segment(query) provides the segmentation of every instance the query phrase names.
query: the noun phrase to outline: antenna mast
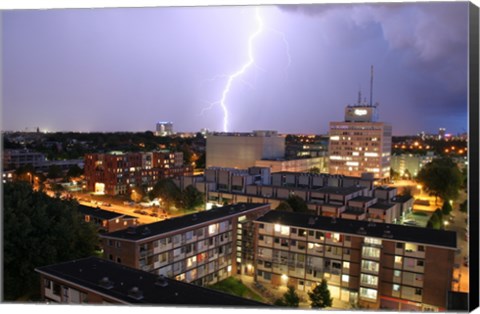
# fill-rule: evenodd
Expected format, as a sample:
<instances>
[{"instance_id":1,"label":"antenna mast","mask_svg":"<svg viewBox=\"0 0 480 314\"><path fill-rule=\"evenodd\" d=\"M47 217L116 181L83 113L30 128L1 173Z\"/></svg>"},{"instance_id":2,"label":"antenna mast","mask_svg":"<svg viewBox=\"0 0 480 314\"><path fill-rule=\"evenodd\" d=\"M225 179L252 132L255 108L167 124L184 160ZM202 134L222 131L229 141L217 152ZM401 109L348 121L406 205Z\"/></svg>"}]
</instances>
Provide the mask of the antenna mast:
<instances>
[{"instance_id":1,"label":"antenna mast","mask_svg":"<svg viewBox=\"0 0 480 314\"><path fill-rule=\"evenodd\" d=\"M370 91L370 106L374 105L373 104L373 100L372 102L373 96L373 72L374 74L373 69L373 65L371 65L371 74Z\"/></svg>"}]
</instances>

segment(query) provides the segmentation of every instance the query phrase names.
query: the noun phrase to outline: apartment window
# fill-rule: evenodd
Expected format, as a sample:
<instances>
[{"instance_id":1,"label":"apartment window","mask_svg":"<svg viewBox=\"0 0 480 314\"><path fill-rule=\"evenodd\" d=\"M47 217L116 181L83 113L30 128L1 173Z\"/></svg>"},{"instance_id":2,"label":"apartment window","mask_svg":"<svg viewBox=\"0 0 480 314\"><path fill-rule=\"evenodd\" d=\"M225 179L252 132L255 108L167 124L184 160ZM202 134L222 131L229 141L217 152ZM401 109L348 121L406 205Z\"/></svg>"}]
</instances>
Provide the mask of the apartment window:
<instances>
[{"instance_id":1,"label":"apartment window","mask_svg":"<svg viewBox=\"0 0 480 314\"><path fill-rule=\"evenodd\" d=\"M259 228L262 229L264 229L264 224L262 223L263 224L259 224Z\"/></svg>"},{"instance_id":2,"label":"apartment window","mask_svg":"<svg viewBox=\"0 0 480 314\"><path fill-rule=\"evenodd\" d=\"M213 225L209 225L208 229L209 235L211 235L217 232L217 224L211 224Z\"/></svg>"},{"instance_id":3,"label":"apartment window","mask_svg":"<svg viewBox=\"0 0 480 314\"><path fill-rule=\"evenodd\" d=\"M400 292L400 285L396 284L393 284L393 288L392 288L394 292Z\"/></svg>"},{"instance_id":4,"label":"apartment window","mask_svg":"<svg viewBox=\"0 0 480 314\"><path fill-rule=\"evenodd\" d=\"M406 243L405 247L405 251L408 252L416 252L417 250L417 245L409 243Z\"/></svg>"},{"instance_id":5,"label":"apartment window","mask_svg":"<svg viewBox=\"0 0 480 314\"><path fill-rule=\"evenodd\" d=\"M259 240L262 241L264 240L264 236L263 235L259 235Z\"/></svg>"},{"instance_id":6,"label":"apartment window","mask_svg":"<svg viewBox=\"0 0 480 314\"><path fill-rule=\"evenodd\" d=\"M288 247L288 240L286 239L281 239L281 246L286 247Z\"/></svg>"},{"instance_id":7,"label":"apartment window","mask_svg":"<svg viewBox=\"0 0 480 314\"><path fill-rule=\"evenodd\" d=\"M417 247L417 250L420 252L424 252L425 249L424 246L420 245Z\"/></svg>"},{"instance_id":8,"label":"apartment window","mask_svg":"<svg viewBox=\"0 0 480 314\"><path fill-rule=\"evenodd\" d=\"M422 294L422 289L416 288L415 291L415 295L421 296Z\"/></svg>"},{"instance_id":9,"label":"apartment window","mask_svg":"<svg viewBox=\"0 0 480 314\"><path fill-rule=\"evenodd\" d=\"M300 250L304 250L306 247L306 242L302 241L298 241L298 249Z\"/></svg>"},{"instance_id":10,"label":"apartment window","mask_svg":"<svg viewBox=\"0 0 480 314\"><path fill-rule=\"evenodd\" d=\"M298 236L303 237L307 236L306 235L306 230L304 229L298 229Z\"/></svg>"},{"instance_id":11,"label":"apartment window","mask_svg":"<svg viewBox=\"0 0 480 314\"><path fill-rule=\"evenodd\" d=\"M365 244L380 245L382 244L382 240L380 239L373 238L367 237L365 237L364 242Z\"/></svg>"},{"instance_id":12,"label":"apartment window","mask_svg":"<svg viewBox=\"0 0 480 314\"><path fill-rule=\"evenodd\" d=\"M343 242L342 241L342 236L338 233L332 233L331 236L332 241L335 243Z\"/></svg>"},{"instance_id":13,"label":"apartment window","mask_svg":"<svg viewBox=\"0 0 480 314\"><path fill-rule=\"evenodd\" d=\"M281 230L281 226L277 224L275 224L274 227L274 231L276 232L280 232Z\"/></svg>"},{"instance_id":14,"label":"apartment window","mask_svg":"<svg viewBox=\"0 0 480 314\"><path fill-rule=\"evenodd\" d=\"M397 270L394 270L394 277L400 277L401 275L401 271Z\"/></svg>"},{"instance_id":15,"label":"apartment window","mask_svg":"<svg viewBox=\"0 0 480 314\"><path fill-rule=\"evenodd\" d=\"M315 236L315 238L320 240L323 241L324 239L324 233L319 231L316 231Z\"/></svg>"},{"instance_id":16,"label":"apartment window","mask_svg":"<svg viewBox=\"0 0 480 314\"><path fill-rule=\"evenodd\" d=\"M424 261L422 260L417 260L417 266L422 267L424 266Z\"/></svg>"},{"instance_id":17,"label":"apartment window","mask_svg":"<svg viewBox=\"0 0 480 314\"><path fill-rule=\"evenodd\" d=\"M279 242L280 244L280 239L277 237L274 238L274 243L278 244Z\"/></svg>"},{"instance_id":18,"label":"apartment window","mask_svg":"<svg viewBox=\"0 0 480 314\"><path fill-rule=\"evenodd\" d=\"M363 247L362 250L362 256L372 258L379 258L380 256L380 250L379 248L371 247Z\"/></svg>"},{"instance_id":19,"label":"apartment window","mask_svg":"<svg viewBox=\"0 0 480 314\"><path fill-rule=\"evenodd\" d=\"M342 277L342 282L344 282L348 283L349 281L349 275L343 274Z\"/></svg>"},{"instance_id":20,"label":"apartment window","mask_svg":"<svg viewBox=\"0 0 480 314\"><path fill-rule=\"evenodd\" d=\"M362 270L364 270L372 272L378 272L379 270L379 263L377 262L365 260L363 260L361 264Z\"/></svg>"},{"instance_id":21,"label":"apartment window","mask_svg":"<svg viewBox=\"0 0 480 314\"><path fill-rule=\"evenodd\" d=\"M349 269L350 267L350 262L348 262L344 261L343 264L343 268L345 269Z\"/></svg>"},{"instance_id":22,"label":"apartment window","mask_svg":"<svg viewBox=\"0 0 480 314\"><path fill-rule=\"evenodd\" d=\"M291 228L291 232L294 234L297 234L297 228Z\"/></svg>"},{"instance_id":23,"label":"apartment window","mask_svg":"<svg viewBox=\"0 0 480 314\"><path fill-rule=\"evenodd\" d=\"M121 242L117 241L116 242L116 247L119 248L121 247Z\"/></svg>"},{"instance_id":24,"label":"apartment window","mask_svg":"<svg viewBox=\"0 0 480 314\"><path fill-rule=\"evenodd\" d=\"M376 276L365 274L361 274L361 283L367 285L372 285L377 286L378 282L378 277Z\"/></svg>"},{"instance_id":25,"label":"apartment window","mask_svg":"<svg viewBox=\"0 0 480 314\"><path fill-rule=\"evenodd\" d=\"M351 236L345 236L345 241L351 241Z\"/></svg>"},{"instance_id":26,"label":"apartment window","mask_svg":"<svg viewBox=\"0 0 480 314\"><path fill-rule=\"evenodd\" d=\"M360 290L360 297L366 299L376 300L377 298L377 290L373 289L365 288L361 287Z\"/></svg>"},{"instance_id":27,"label":"apartment window","mask_svg":"<svg viewBox=\"0 0 480 314\"><path fill-rule=\"evenodd\" d=\"M185 234L186 241L188 241L192 239L193 237L193 231L190 231Z\"/></svg>"},{"instance_id":28,"label":"apartment window","mask_svg":"<svg viewBox=\"0 0 480 314\"><path fill-rule=\"evenodd\" d=\"M396 248L399 249L403 249L404 246L403 243L396 243Z\"/></svg>"},{"instance_id":29,"label":"apartment window","mask_svg":"<svg viewBox=\"0 0 480 314\"><path fill-rule=\"evenodd\" d=\"M44 285L46 289L51 289L51 286L52 282L50 280L46 279L44 281Z\"/></svg>"},{"instance_id":30,"label":"apartment window","mask_svg":"<svg viewBox=\"0 0 480 314\"><path fill-rule=\"evenodd\" d=\"M313 230L309 230L308 233L309 236L312 237L314 236L314 231Z\"/></svg>"},{"instance_id":31,"label":"apartment window","mask_svg":"<svg viewBox=\"0 0 480 314\"><path fill-rule=\"evenodd\" d=\"M395 256L394 262L398 264L401 264L402 262L402 256Z\"/></svg>"},{"instance_id":32,"label":"apartment window","mask_svg":"<svg viewBox=\"0 0 480 314\"><path fill-rule=\"evenodd\" d=\"M279 232L283 235L287 235L287 237L290 233L290 228L287 226L281 226L281 232Z\"/></svg>"},{"instance_id":33,"label":"apartment window","mask_svg":"<svg viewBox=\"0 0 480 314\"><path fill-rule=\"evenodd\" d=\"M68 298L69 294L68 295L69 288L64 286L63 289L63 296L64 298Z\"/></svg>"},{"instance_id":34,"label":"apartment window","mask_svg":"<svg viewBox=\"0 0 480 314\"><path fill-rule=\"evenodd\" d=\"M59 284L55 283L53 283L53 294L59 296L60 296L61 290L61 286Z\"/></svg>"}]
</instances>

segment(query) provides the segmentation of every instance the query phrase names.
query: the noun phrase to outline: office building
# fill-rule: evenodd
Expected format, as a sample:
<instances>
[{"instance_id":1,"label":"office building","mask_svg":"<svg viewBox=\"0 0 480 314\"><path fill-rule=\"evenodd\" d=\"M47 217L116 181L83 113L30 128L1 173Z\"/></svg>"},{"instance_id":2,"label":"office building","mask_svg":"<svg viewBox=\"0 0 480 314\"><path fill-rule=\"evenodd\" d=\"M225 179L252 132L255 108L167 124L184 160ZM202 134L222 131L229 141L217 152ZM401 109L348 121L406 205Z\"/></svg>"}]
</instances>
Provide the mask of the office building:
<instances>
[{"instance_id":1,"label":"office building","mask_svg":"<svg viewBox=\"0 0 480 314\"><path fill-rule=\"evenodd\" d=\"M444 311L447 307L447 296L452 286L452 279L456 247L456 232L418 228L399 225L368 222L276 211L271 211L255 221L256 254L255 259L255 277L258 282L264 282L279 286L292 286L301 291L310 291L323 279L327 280L329 290L332 297L345 302L356 304L363 308L374 310L382 309L410 311Z\"/></svg>"},{"instance_id":2,"label":"office building","mask_svg":"<svg viewBox=\"0 0 480 314\"><path fill-rule=\"evenodd\" d=\"M80 259L36 268L35 271L40 274L41 292L41 299L49 303L96 305L131 305L138 306L145 305L168 306L200 306L245 307L263 307L268 305L258 302L238 297L213 290L178 281L135 269L106 260L94 257Z\"/></svg>"},{"instance_id":3,"label":"office building","mask_svg":"<svg viewBox=\"0 0 480 314\"><path fill-rule=\"evenodd\" d=\"M254 131L251 133L218 133L208 134L206 140L206 167L218 167L244 169L255 166L255 161L263 159L283 159L285 155L285 138L274 131Z\"/></svg>"},{"instance_id":4,"label":"office building","mask_svg":"<svg viewBox=\"0 0 480 314\"><path fill-rule=\"evenodd\" d=\"M157 122L156 127L155 135L164 137L165 136L169 136L174 134L173 129L173 123L171 122L167 122L159 121L161 122Z\"/></svg>"},{"instance_id":5,"label":"office building","mask_svg":"<svg viewBox=\"0 0 480 314\"><path fill-rule=\"evenodd\" d=\"M253 220L267 212L271 207L267 204L250 204L241 203L174 218L158 222L100 235L105 258L121 264L178 280L199 285L209 285L238 273L251 273L253 262Z\"/></svg>"}]
</instances>

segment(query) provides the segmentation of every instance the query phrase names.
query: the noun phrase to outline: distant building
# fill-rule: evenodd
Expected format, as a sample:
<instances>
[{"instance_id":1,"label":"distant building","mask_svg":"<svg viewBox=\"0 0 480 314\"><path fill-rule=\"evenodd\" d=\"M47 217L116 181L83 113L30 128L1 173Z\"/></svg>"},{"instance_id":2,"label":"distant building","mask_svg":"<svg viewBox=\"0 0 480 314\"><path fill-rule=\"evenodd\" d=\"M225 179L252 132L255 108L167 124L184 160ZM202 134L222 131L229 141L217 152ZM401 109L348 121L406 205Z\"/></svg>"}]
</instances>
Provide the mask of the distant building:
<instances>
[{"instance_id":1,"label":"distant building","mask_svg":"<svg viewBox=\"0 0 480 314\"><path fill-rule=\"evenodd\" d=\"M291 286L300 291L310 291L325 278L332 298L353 304L357 304L362 308L371 310L386 309L397 311L445 311L447 307L447 296L452 287L452 279L457 238L455 232L414 227L392 224L377 223L278 211L271 211L255 221L256 254L255 259L255 280L261 283L266 283L284 287Z\"/></svg>"},{"instance_id":2,"label":"distant building","mask_svg":"<svg viewBox=\"0 0 480 314\"><path fill-rule=\"evenodd\" d=\"M327 161L328 163L328 156L324 156L320 157L301 158L289 159L274 159L276 160L269 159L255 160L255 167L269 167L272 173L275 172L289 171L292 172L308 172L313 168L317 168L321 172L325 173L328 172Z\"/></svg>"},{"instance_id":3,"label":"distant building","mask_svg":"<svg viewBox=\"0 0 480 314\"><path fill-rule=\"evenodd\" d=\"M158 136L169 136L174 134L173 129L173 123L171 122L157 122L156 127L155 135Z\"/></svg>"},{"instance_id":4,"label":"distant building","mask_svg":"<svg viewBox=\"0 0 480 314\"><path fill-rule=\"evenodd\" d=\"M98 208L83 205L79 205L78 209L82 217L85 222L93 223L96 227L98 231L102 233L107 232L112 232L134 226L138 225L138 218L136 217L127 215Z\"/></svg>"},{"instance_id":5,"label":"distant building","mask_svg":"<svg viewBox=\"0 0 480 314\"><path fill-rule=\"evenodd\" d=\"M444 128L439 128L438 135L438 139L440 140L444 140L445 138L446 133L446 129Z\"/></svg>"},{"instance_id":6,"label":"distant building","mask_svg":"<svg viewBox=\"0 0 480 314\"><path fill-rule=\"evenodd\" d=\"M26 149L4 149L2 155L3 153L3 169L13 169L25 166L29 164L35 168L41 167L46 161L45 154L37 152Z\"/></svg>"},{"instance_id":7,"label":"distant building","mask_svg":"<svg viewBox=\"0 0 480 314\"><path fill-rule=\"evenodd\" d=\"M390 175L390 166L392 135L392 129L390 125L382 122L377 122L378 116L376 105L372 105L356 104L358 105L347 106L345 110L345 118L344 122L330 122L329 161L329 174L335 174L353 176L361 176L361 174L366 172L373 173L374 177L380 179L387 179Z\"/></svg>"},{"instance_id":8,"label":"distant building","mask_svg":"<svg viewBox=\"0 0 480 314\"><path fill-rule=\"evenodd\" d=\"M285 138L274 131L253 131L253 133L218 133L208 134L206 140L206 167L220 167L244 169L255 166L255 161L263 159L283 159L285 155Z\"/></svg>"},{"instance_id":9,"label":"distant building","mask_svg":"<svg viewBox=\"0 0 480 314\"><path fill-rule=\"evenodd\" d=\"M87 184L87 189L97 193L111 195L126 194L130 193L136 187L144 187L151 188L160 179L192 174L194 169L189 165L183 165L183 152L177 152L159 151L157 152L132 152L128 153L116 152L105 154L94 153L85 155L84 163L85 161L84 173Z\"/></svg>"},{"instance_id":10,"label":"distant building","mask_svg":"<svg viewBox=\"0 0 480 314\"><path fill-rule=\"evenodd\" d=\"M266 304L220 292L167 278L122 265L106 260L95 257L90 257L57 264L39 267L34 270L40 274L41 298L49 303L76 304L86 304L149 305L165 306L169 305L186 306L259 307L267 306Z\"/></svg>"},{"instance_id":11,"label":"distant building","mask_svg":"<svg viewBox=\"0 0 480 314\"><path fill-rule=\"evenodd\" d=\"M406 154L393 155L391 159L391 168L401 176L409 175L411 178L416 177L421 169L427 164L432 161L435 156L433 152L429 152L425 155L413 154L404 153Z\"/></svg>"},{"instance_id":12,"label":"distant building","mask_svg":"<svg viewBox=\"0 0 480 314\"><path fill-rule=\"evenodd\" d=\"M271 207L267 204L251 204L239 203L166 220L110 233L100 235L105 258L121 264L178 280L199 285L209 285L238 273L253 274L253 237L249 236L253 231L253 220L266 213Z\"/></svg>"}]
</instances>

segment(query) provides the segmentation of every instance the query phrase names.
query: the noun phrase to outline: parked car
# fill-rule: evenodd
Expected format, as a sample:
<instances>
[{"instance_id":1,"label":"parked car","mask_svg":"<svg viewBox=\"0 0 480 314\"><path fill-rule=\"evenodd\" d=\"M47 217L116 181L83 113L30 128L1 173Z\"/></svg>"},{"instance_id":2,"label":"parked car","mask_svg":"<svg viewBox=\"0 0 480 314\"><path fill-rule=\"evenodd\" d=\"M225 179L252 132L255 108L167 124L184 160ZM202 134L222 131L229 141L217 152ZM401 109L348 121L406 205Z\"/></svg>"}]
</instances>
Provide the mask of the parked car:
<instances>
[{"instance_id":1,"label":"parked car","mask_svg":"<svg viewBox=\"0 0 480 314\"><path fill-rule=\"evenodd\" d=\"M148 215L148 212L143 210L141 210L140 213L142 215Z\"/></svg>"}]
</instances>

